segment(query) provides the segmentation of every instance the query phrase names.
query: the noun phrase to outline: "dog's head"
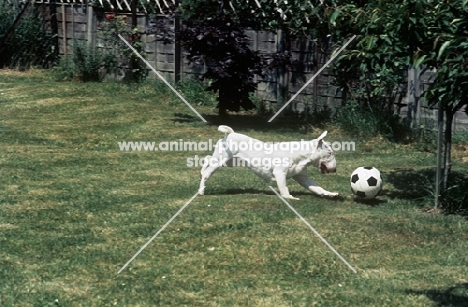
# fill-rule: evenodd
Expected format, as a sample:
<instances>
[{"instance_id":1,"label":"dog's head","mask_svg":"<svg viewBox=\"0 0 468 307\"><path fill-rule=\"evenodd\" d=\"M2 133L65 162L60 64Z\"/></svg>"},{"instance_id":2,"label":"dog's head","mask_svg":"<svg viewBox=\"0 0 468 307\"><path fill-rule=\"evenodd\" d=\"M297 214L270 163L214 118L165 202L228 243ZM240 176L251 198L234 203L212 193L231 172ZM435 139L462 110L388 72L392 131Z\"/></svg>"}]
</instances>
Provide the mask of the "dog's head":
<instances>
[{"instance_id":1,"label":"dog's head","mask_svg":"<svg viewBox=\"0 0 468 307\"><path fill-rule=\"evenodd\" d=\"M317 166L322 173L325 173L336 172L336 160L331 147L330 143L327 142L323 140L327 134L327 130L316 140L317 142L316 149L319 154L320 154L320 159L318 160L318 164Z\"/></svg>"}]
</instances>

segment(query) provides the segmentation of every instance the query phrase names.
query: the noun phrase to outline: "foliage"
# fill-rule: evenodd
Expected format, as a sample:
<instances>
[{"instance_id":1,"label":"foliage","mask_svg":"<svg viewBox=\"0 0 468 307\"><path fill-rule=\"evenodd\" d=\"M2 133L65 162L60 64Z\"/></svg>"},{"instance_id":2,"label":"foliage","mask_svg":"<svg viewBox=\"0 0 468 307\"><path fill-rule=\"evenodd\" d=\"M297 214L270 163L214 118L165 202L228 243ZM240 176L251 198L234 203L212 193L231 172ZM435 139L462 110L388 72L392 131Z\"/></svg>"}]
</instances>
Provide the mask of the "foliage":
<instances>
[{"instance_id":1,"label":"foliage","mask_svg":"<svg viewBox=\"0 0 468 307\"><path fill-rule=\"evenodd\" d=\"M176 87L183 97L192 104L200 106L202 105L211 106L216 106L216 97L211 93L204 90L210 86L210 82L206 80L201 82L197 80L189 79L185 79L177 83Z\"/></svg>"},{"instance_id":2,"label":"foliage","mask_svg":"<svg viewBox=\"0 0 468 307\"><path fill-rule=\"evenodd\" d=\"M468 177L464 174L454 172L449 181L447 187L443 192L441 196L441 206L444 210L444 213L451 214L468 214Z\"/></svg>"},{"instance_id":3,"label":"foliage","mask_svg":"<svg viewBox=\"0 0 468 307\"><path fill-rule=\"evenodd\" d=\"M360 138L367 139L377 136L382 136L389 140L399 142L409 142L413 138L413 133L408 126L401 122L400 117L396 114L386 109L383 109L378 112L372 112L365 106L355 101L349 101L339 109L333 121L344 131L354 136L359 136Z\"/></svg>"},{"instance_id":4,"label":"foliage","mask_svg":"<svg viewBox=\"0 0 468 307\"><path fill-rule=\"evenodd\" d=\"M197 37L199 33L212 31L202 29L209 22L211 27L220 27L216 24L221 16L230 16L231 24L236 23L244 28L252 28L258 30L274 31L282 30L281 45L277 53L265 56L269 61L268 68L286 71L286 67L291 64L291 40L295 37L306 34L312 36L315 43L320 44L320 40L324 35L327 25L322 15L326 6L323 1L301 1L297 0L287 1L276 1L272 2L267 0L245 1L234 1L200 0L190 1L181 1L178 12L187 28L199 27L198 33L193 33L191 37ZM218 71L212 70L216 79L223 74L233 77L232 73L225 74L226 68L214 59L208 66L212 68L218 65ZM255 66L257 63L251 63L249 70L256 70L260 72L260 66L266 63ZM252 85L249 80L250 85L242 84L246 89L245 93L252 90ZM192 43L197 44L196 40L189 40L188 45ZM243 93L242 101L246 101L247 95ZM246 108L252 108L253 104L248 103ZM227 95L237 95L233 91ZM260 62L259 57L253 62ZM234 85L242 83L234 81ZM223 90L219 93L223 97ZM241 49L239 53L245 53ZM228 82L226 78L226 89ZM243 66L247 67L247 62ZM221 62L226 63L223 59Z\"/></svg>"},{"instance_id":5,"label":"foliage","mask_svg":"<svg viewBox=\"0 0 468 307\"><path fill-rule=\"evenodd\" d=\"M212 80L207 89L218 93L219 111L220 115L224 114L226 110L239 111L241 107L246 110L256 108L250 99L250 94L256 89L255 74L261 74L264 66L264 62L260 55L249 48L248 38L244 33L244 28L239 22L232 19L230 15L220 13L220 15L206 18L205 20L195 24L190 24L181 32L179 37L185 46L186 56L191 63L206 66L206 71L203 75L203 79Z\"/></svg>"},{"instance_id":6,"label":"foliage","mask_svg":"<svg viewBox=\"0 0 468 307\"><path fill-rule=\"evenodd\" d=\"M146 78L147 72L144 65L140 60L121 40L116 34L120 34L128 39L131 43L133 47L141 52L142 48L142 43L139 37L137 30L131 28L127 25L125 16L117 16L114 14L107 14L105 22L100 32L102 35L99 48L86 42L75 40L72 47L73 50L72 55L62 57L57 65L54 69L54 74L57 80L64 80L75 79L83 82L92 81L102 81L105 77L117 78L117 76L124 75L124 80L132 82L141 82Z\"/></svg>"},{"instance_id":7,"label":"foliage","mask_svg":"<svg viewBox=\"0 0 468 307\"><path fill-rule=\"evenodd\" d=\"M341 41L347 39L351 35L356 34L359 38L338 56L334 64L337 85L344 89L345 99L350 99L358 102L365 106L372 112L393 112L394 103L403 97L407 89L400 85L405 81L410 58L409 47L400 37L402 31L407 31L407 4L402 1L393 2L389 1L371 1L363 4L355 3L344 3L328 10L327 15L330 26L330 33L336 40Z\"/></svg>"},{"instance_id":8,"label":"foliage","mask_svg":"<svg viewBox=\"0 0 468 307\"><path fill-rule=\"evenodd\" d=\"M327 26L326 20L324 19L323 14L328 5L332 5L332 1L305 1L299 0L279 1L261 0L249 1L187 0L182 0L180 8L184 21L188 21L196 23L202 22L206 16L213 16L214 13L225 13L232 14L233 18L241 22L244 26L259 30L271 31L275 32L279 29L287 31L291 37L301 35L305 32L310 33L311 31L315 33L323 32Z\"/></svg>"},{"instance_id":9,"label":"foliage","mask_svg":"<svg viewBox=\"0 0 468 307\"><path fill-rule=\"evenodd\" d=\"M385 105L391 107L396 98L404 96L398 91L398 85L403 79L405 71L411 64L414 68L424 64L425 69L436 68L434 81L424 95L431 107L440 102L445 116L445 134L444 145L445 153L443 186L448 189L448 177L451 167L451 151L452 125L455 112L468 104L468 74L467 70L468 44L466 40L468 21L468 0L440 1L399 0L399 1L371 1L361 5L354 3L341 4L329 11L328 18L334 35L339 37L354 34L360 34L359 42L356 47L341 53L335 66L342 78L337 81L351 94L353 99L362 100L371 109ZM358 79L357 90L353 91L348 81L354 77Z\"/></svg>"},{"instance_id":10,"label":"foliage","mask_svg":"<svg viewBox=\"0 0 468 307\"><path fill-rule=\"evenodd\" d=\"M451 170L451 164L452 128L455 112L468 105L468 66L467 62L468 54L468 43L466 39L468 32L468 0L455 0L442 3L425 3L421 8L421 18L412 21L421 25L420 42L414 56L414 65L426 64L426 68L436 68L434 80L425 93L425 97L431 106L439 104L445 116L444 161L443 189L449 189L449 174Z\"/></svg>"},{"instance_id":11,"label":"foliage","mask_svg":"<svg viewBox=\"0 0 468 307\"><path fill-rule=\"evenodd\" d=\"M0 67L4 67L26 69L32 66L36 66L44 68L48 68L54 64L56 60L56 47L55 43L56 37L49 32L47 28L47 23L37 9L31 6L27 10L20 23L13 33L0 60ZM10 29L19 11L13 4L4 1L0 5L0 38L2 38Z\"/></svg>"},{"instance_id":12,"label":"foliage","mask_svg":"<svg viewBox=\"0 0 468 307\"><path fill-rule=\"evenodd\" d=\"M56 67L54 67L53 72L54 77L58 80L69 80L74 79L83 82L91 82L102 81L108 72L115 66L116 62L114 55L102 49L99 49L78 41L75 41L73 45L73 55L63 56Z\"/></svg>"},{"instance_id":13,"label":"foliage","mask_svg":"<svg viewBox=\"0 0 468 307\"><path fill-rule=\"evenodd\" d=\"M115 63L115 57L107 52L102 52L102 51L82 43L75 42L73 49L73 55L72 55L74 66L74 70L75 76L78 80L86 82L90 81L94 82L98 81L102 81L106 73Z\"/></svg>"},{"instance_id":14,"label":"foliage","mask_svg":"<svg viewBox=\"0 0 468 307\"><path fill-rule=\"evenodd\" d=\"M62 56L56 64L51 70L49 70L50 75L57 81L67 81L74 80L75 78L75 72L73 60L71 56Z\"/></svg>"},{"instance_id":15,"label":"foliage","mask_svg":"<svg viewBox=\"0 0 468 307\"><path fill-rule=\"evenodd\" d=\"M124 70L125 81L134 82L140 82L146 79L147 73L146 67L136 54L125 45L118 36L119 34L127 40L138 53L144 56L143 42L141 41L141 37L137 27L133 28L127 24L126 15L118 15L111 13L105 15L107 20L103 25L102 30L103 37L102 40L103 49L117 57L120 68Z\"/></svg>"},{"instance_id":16,"label":"foliage","mask_svg":"<svg viewBox=\"0 0 468 307\"><path fill-rule=\"evenodd\" d=\"M465 39L468 34L468 1L463 0L449 2L431 7L426 7L426 13L430 18L426 18L419 22L424 24L427 28L423 33L425 40L425 44L419 46L418 50L414 57L416 64L426 64L426 68L436 68L435 78L434 82L426 93L426 97L432 106L441 101L445 108L450 108L454 111L460 110L463 106L468 105L468 41Z\"/></svg>"}]
</instances>

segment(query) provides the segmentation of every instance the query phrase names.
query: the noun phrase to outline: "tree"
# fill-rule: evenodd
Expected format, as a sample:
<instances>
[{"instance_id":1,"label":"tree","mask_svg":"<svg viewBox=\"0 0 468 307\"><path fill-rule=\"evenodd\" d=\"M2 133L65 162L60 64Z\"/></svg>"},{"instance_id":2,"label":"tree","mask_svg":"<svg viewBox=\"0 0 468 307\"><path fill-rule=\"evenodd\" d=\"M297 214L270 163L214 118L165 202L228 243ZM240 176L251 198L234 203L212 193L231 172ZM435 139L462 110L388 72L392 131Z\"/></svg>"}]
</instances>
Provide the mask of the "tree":
<instances>
[{"instance_id":1,"label":"tree","mask_svg":"<svg viewBox=\"0 0 468 307\"><path fill-rule=\"evenodd\" d=\"M335 39L340 40L354 34L358 35L356 43L345 50L337 59L334 64L337 85L343 89L345 100L350 99L365 105L369 111L375 113L388 112L392 113L395 102L403 97L403 91L407 91L400 86L404 82L410 61L410 46L401 40L402 31L407 31L407 6L401 1L374 1L359 3L358 1L354 3L345 3L329 9L326 13L328 20L331 34Z\"/></svg>"},{"instance_id":2,"label":"tree","mask_svg":"<svg viewBox=\"0 0 468 307\"><path fill-rule=\"evenodd\" d=\"M219 116L225 116L227 110L239 111L241 107L246 110L256 108L250 99L250 94L254 92L257 84L254 79L255 74L261 74L265 65L263 59L258 52L252 51L249 47L248 37L244 33L244 28L239 21L233 20L229 14L223 13L216 16L206 18L196 23L191 23L181 32L180 37L187 53L187 57L190 62L206 65L206 71L202 77L212 81L207 89L218 92L218 100Z\"/></svg>"},{"instance_id":3,"label":"tree","mask_svg":"<svg viewBox=\"0 0 468 307\"><path fill-rule=\"evenodd\" d=\"M286 66L291 63L291 39L299 35L310 34L310 32L319 33L321 29L326 28L326 23L321 15L326 7L323 1L302 1L298 0L280 1L259 0L251 1L201 0L182 0L178 11L186 27L181 37L188 51L188 59L193 62L206 62L208 71L203 77L214 79L209 89L219 92L219 99L220 115L224 114L224 109L237 110L241 107L248 109L254 107L248 98L249 94L255 90L256 85L253 81L254 74L261 74L262 68L266 68L266 59L249 49L247 38L243 33L247 27L257 30L276 31L281 29L281 47L276 54L269 55L269 69L278 69L286 72Z\"/></svg>"},{"instance_id":4,"label":"tree","mask_svg":"<svg viewBox=\"0 0 468 307\"><path fill-rule=\"evenodd\" d=\"M415 62L426 64L426 68L436 68L434 80L425 94L430 106L440 103L445 116L444 161L443 190L447 190L451 164L452 127L455 113L468 105L468 43L467 39L468 33L468 0L456 0L437 5L435 3L426 7L425 32L426 43L422 45L415 55Z\"/></svg>"},{"instance_id":5,"label":"tree","mask_svg":"<svg viewBox=\"0 0 468 307\"><path fill-rule=\"evenodd\" d=\"M384 94L390 92L391 86L386 91L382 76L390 78L394 75L395 79L387 84L397 86L407 67L423 65L425 69L436 68L434 81L424 95L431 107L440 103L446 119L444 145L444 169L443 188L447 189L451 163L452 126L454 114L468 104L468 40L468 0L423 1L415 0L383 1L374 0L363 4L353 3L338 5L326 12L333 35L338 37L347 35L351 33L360 35L360 43L354 48L344 52L337 60L336 67L343 72L342 84L346 84L351 74L358 72L368 101L375 105ZM372 102L371 96L378 99ZM392 97L387 103L392 103Z\"/></svg>"}]
</instances>

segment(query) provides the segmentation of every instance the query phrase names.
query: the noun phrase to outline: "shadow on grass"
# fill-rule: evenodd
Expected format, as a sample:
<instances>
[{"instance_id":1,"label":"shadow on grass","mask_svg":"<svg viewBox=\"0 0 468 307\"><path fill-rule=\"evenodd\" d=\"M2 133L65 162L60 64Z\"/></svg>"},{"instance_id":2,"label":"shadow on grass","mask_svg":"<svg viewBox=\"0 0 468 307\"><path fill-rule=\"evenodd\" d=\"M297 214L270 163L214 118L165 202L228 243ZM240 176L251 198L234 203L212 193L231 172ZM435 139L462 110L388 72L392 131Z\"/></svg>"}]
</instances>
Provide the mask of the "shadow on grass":
<instances>
[{"instance_id":1,"label":"shadow on grass","mask_svg":"<svg viewBox=\"0 0 468 307\"><path fill-rule=\"evenodd\" d=\"M468 283L462 283L444 290L426 290L424 291L408 290L407 293L413 295L424 295L430 299L438 305L435 306L445 306L460 307L467 306L468 300Z\"/></svg>"},{"instance_id":2,"label":"shadow on grass","mask_svg":"<svg viewBox=\"0 0 468 307\"><path fill-rule=\"evenodd\" d=\"M171 120L175 123L189 123L196 122L201 120L198 116L185 114L181 113L175 113L174 116L175 117Z\"/></svg>"},{"instance_id":3,"label":"shadow on grass","mask_svg":"<svg viewBox=\"0 0 468 307\"><path fill-rule=\"evenodd\" d=\"M248 188L236 188L226 189L222 190L218 188L214 189L212 187L211 192L205 193L205 195L247 195L245 194L254 195L259 195L278 196L269 189L262 190L258 189ZM310 192L304 191L290 191L293 196L302 199L308 196L321 198L321 196L316 195ZM375 205L384 202L379 200L374 199L365 203L371 205ZM328 198L337 201L342 201L346 198L340 195L338 197ZM294 200L285 199L289 202Z\"/></svg>"},{"instance_id":4,"label":"shadow on grass","mask_svg":"<svg viewBox=\"0 0 468 307\"><path fill-rule=\"evenodd\" d=\"M388 202L387 201L378 198L370 199L366 199L355 197L353 199L356 203L372 207L375 207Z\"/></svg>"},{"instance_id":5,"label":"shadow on grass","mask_svg":"<svg viewBox=\"0 0 468 307\"><path fill-rule=\"evenodd\" d=\"M307 130L311 123L303 120L293 114L276 117L270 124L268 121L271 117L270 115L266 117L252 114L243 114L230 114L223 117L213 114L201 114L206 120L208 125L212 126L227 125L231 127L235 130L245 130L268 131L298 131L302 133L307 133ZM189 114L175 113L172 121L175 123L190 123L197 122L201 120L198 116Z\"/></svg>"},{"instance_id":6,"label":"shadow on grass","mask_svg":"<svg viewBox=\"0 0 468 307\"><path fill-rule=\"evenodd\" d=\"M432 202L435 196L435 177L436 179L435 169L425 169L416 171L412 169L396 169L386 175L386 180L392 184L395 189L386 193L389 198L397 198L418 201L423 201ZM460 172L452 171L449 176L448 189L440 196L440 202L445 214L456 214L468 216L468 176Z\"/></svg>"},{"instance_id":7,"label":"shadow on grass","mask_svg":"<svg viewBox=\"0 0 468 307\"><path fill-rule=\"evenodd\" d=\"M210 115L203 115L208 122L209 125L219 126L217 125L227 125L236 130L243 130L250 129L260 131L268 131L283 130L298 131L298 129L303 130L306 123L293 115L286 115L275 118L272 122L267 122L273 115L264 117L258 115L244 114L230 114L224 117L220 117L217 115Z\"/></svg>"},{"instance_id":8,"label":"shadow on grass","mask_svg":"<svg viewBox=\"0 0 468 307\"><path fill-rule=\"evenodd\" d=\"M396 198L412 200L421 200L434 195L435 189L435 169L429 169L417 170L411 169L395 169L391 172L386 174L385 180L392 184L394 186L394 190L387 191L386 195L390 198Z\"/></svg>"},{"instance_id":9,"label":"shadow on grass","mask_svg":"<svg viewBox=\"0 0 468 307\"><path fill-rule=\"evenodd\" d=\"M235 188L227 189L215 188L217 189L211 188L211 192L205 193L205 195L242 195L246 194L267 195L275 195L271 190L267 189L263 190L250 188Z\"/></svg>"}]
</instances>

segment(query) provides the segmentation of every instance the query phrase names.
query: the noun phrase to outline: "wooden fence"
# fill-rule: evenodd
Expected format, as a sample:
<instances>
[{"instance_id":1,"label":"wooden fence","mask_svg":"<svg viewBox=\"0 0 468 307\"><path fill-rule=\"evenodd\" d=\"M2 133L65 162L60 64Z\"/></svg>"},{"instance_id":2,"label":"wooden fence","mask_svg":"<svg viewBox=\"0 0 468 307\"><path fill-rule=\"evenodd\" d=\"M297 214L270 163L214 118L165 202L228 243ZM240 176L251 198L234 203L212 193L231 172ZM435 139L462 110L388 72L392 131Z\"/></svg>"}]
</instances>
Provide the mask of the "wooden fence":
<instances>
[{"instance_id":1,"label":"wooden fence","mask_svg":"<svg viewBox=\"0 0 468 307\"><path fill-rule=\"evenodd\" d=\"M51 0L36 1L36 6L40 7L51 20L51 9L56 10L56 29L58 37L59 53L64 56L72 53L74 43L79 42L90 44L98 47L102 46L102 28L107 21L106 14L101 11L96 11L93 7L82 0L68 0L71 2L50 2ZM321 51L309 38L303 38L292 42L291 48L292 56L295 60L288 70L282 72L274 71L263 79L257 79L259 83L256 94L264 100L267 105L282 104L298 91L328 60L329 53ZM144 47L145 59L167 79L172 82L193 77L204 72L205 67L201 66L190 65L184 57L184 52L178 42L165 44L158 40L155 34L148 30L156 20L147 14L136 13L137 24ZM333 79L331 69L325 68L321 74L295 99L291 105L293 111L300 113L314 108L326 106L332 109L340 108L342 100L340 89L331 84ZM407 96L403 98L399 107L401 116L406 118L411 122L422 122L426 125L430 125L437 117L434 109L428 108L421 97L429 82L430 72L419 78L414 70L408 70ZM280 32L276 33L261 31L246 31L251 43L251 48L265 54L276 53L280 48ZM468 129L468 118L465 112L461 111L456 114L455 128ZM126 20L130 25L132 17L130 13L119 13L118 15L127 16ZM177 27L176 20L167 20L169 27Z\"/></svg>"}]
</instances>

